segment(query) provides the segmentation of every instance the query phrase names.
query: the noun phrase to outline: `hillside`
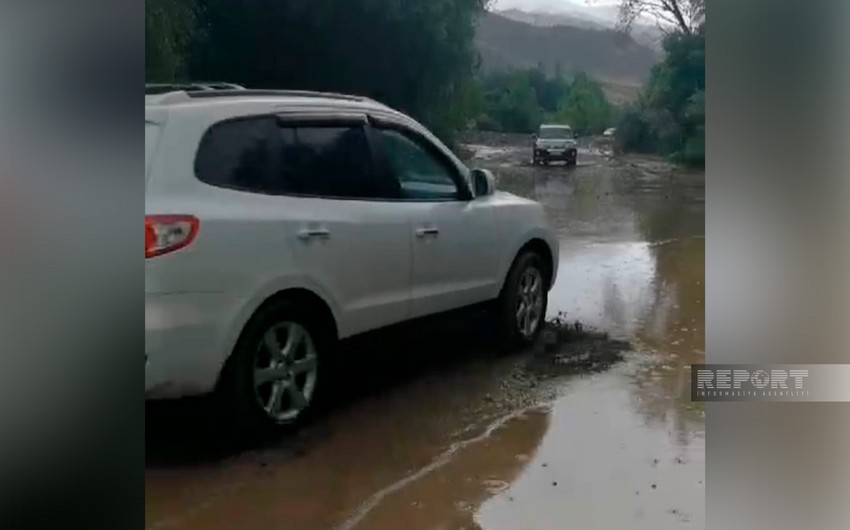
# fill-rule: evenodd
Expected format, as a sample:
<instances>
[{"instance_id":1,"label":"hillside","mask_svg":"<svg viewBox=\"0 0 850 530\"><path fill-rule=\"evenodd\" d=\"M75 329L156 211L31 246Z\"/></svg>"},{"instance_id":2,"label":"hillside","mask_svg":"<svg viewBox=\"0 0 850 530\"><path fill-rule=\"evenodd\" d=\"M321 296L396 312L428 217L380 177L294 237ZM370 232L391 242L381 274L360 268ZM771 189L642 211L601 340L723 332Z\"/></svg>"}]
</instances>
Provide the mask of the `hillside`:
<instances>
[{"instance_id":1,"label":"hillside","mask_svg":"<svg viewBox=\"0 0 850 530\"><path fill-rule=\"evenodd\" d=\"M506 18L516 21L542 27L550 27L560 25L591 29L612 29L612 25L606 23L606 21L583 14L542 12L532 11L525 11L517 9L510 9L502 11L496 11L495 13Z\"/></svg>"},{"instance_id":2,"label":"hillside","mask_svg":"<svg viewBox=\"0 0 850 530\"><path fill-rule=\"evenodd\" d=\"M611 30L569 26L551 26L535 25L510 19L499 14L487 13L480 19L477 37L477 46L482 59L483 72L503 71L521 68L532 68L542 63L545 70L552 75L559 66L564 75L568 76L577 71L585 71L610 85L613 90L609 92L612 98L619 101L630 99L637 88L648 76L651 68L658 60L658 55L651 49L636 42L630 37Z\"/></svg>"},{"instance_id":3,"label":"hillside","mask_svg":"<svg viewBox=\"0 0 850 530\"><path fill-rule=\"evenodd\" d=\"M618 17L618 6L602 5L597 6L589 5L581 6L565 2L550 7L554 10L539 10L505 9L494 12L509 19L537 26L549 27L558 25L592 29L611 30L616 28ZM646 17L639 17L632 25L630 33L636 42L660 53L664 33L656 21Z\"/></svg>"}]
</instances>

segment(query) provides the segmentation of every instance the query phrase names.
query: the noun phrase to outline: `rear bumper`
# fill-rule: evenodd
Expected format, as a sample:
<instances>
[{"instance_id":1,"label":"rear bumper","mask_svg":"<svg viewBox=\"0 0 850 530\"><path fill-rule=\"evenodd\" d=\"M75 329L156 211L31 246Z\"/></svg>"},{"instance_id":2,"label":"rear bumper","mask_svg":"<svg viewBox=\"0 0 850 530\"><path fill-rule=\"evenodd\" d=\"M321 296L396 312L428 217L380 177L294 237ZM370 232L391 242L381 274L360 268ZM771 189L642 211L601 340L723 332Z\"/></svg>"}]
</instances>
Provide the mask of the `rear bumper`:
<instances>
[{"instance_id":1,"label":"rear bumper","mask_svg":"<svg viewBox=\"0 0 850 530\"><path fill-rule=\"evenodd\" d=\"M207 293L145 294L145 399L163 399L205 394L213 390L222 367L229 353L229 335L238 311L238 301L226 295Z\"/></svg>"}]
</instances>

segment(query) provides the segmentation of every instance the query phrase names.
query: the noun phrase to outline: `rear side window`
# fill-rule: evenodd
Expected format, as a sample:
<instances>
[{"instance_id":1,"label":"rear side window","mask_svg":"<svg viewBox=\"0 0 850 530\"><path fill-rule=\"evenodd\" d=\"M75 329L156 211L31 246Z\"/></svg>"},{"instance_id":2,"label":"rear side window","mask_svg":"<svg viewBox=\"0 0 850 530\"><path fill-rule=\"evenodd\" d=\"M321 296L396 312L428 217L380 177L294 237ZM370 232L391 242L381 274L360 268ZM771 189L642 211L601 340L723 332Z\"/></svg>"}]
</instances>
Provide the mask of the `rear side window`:
<instances>
[{"instance_id":1,"label":"rear side window","mask_svg":"<svg viewBox=\"0 0 850 530\"><path fill-rule=\"evenodd\" d=\"M369 145L363 128L356 125L300 126L296 124L280 126L273 116L224 122L214 125L207 133L201 143L196 160L196 172L199 179L213 185L266 194L286 194L343 198L383 198L385 194L373 173Z\"/></svg>"},{"instance_id":2,"label":"rear side window","mask_svg":"<svg viewBox=\"0 0 850 530\"><path fill-rule=\"evenodd\" d=\"M285 192L274 166L273 156L277 127L273 117L264 117L223 122L215 125L207 131L200 145L196 160L196 173L199 179L212 185L262 193L281 193Z\"/></svg>"}]
</instances>

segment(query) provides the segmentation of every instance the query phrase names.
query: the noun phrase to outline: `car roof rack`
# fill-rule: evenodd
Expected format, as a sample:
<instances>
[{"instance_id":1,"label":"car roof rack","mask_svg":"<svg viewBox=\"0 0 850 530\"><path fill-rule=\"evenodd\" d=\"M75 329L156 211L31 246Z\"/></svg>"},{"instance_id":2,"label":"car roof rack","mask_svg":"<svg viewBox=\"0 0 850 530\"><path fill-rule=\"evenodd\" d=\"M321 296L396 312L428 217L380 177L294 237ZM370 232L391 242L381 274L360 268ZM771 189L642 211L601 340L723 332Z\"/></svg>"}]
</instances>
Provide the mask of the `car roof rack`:
<instances>
[{"instance_id":1,"label":"car roof rack","mask_svg":"<svg viewBox=\"0 0 850 530\"><path fill-rule=\"evenodd\" d=\"M150 83L145 85L145 95L155 95L178 91L204 91L235 90L245 90L245 87L236 84L224 82L189 82L185 83Z\"/></svg>"},{"instance_id":2,"label":"car roof rack","mask_svg":"<svg viewBox=\"0 0 850 530\"><path fill-rule=\"evenodd\" d=\"M283 90L261 89L246 89L242 88L233 90L229 89L209 91L196 91L186 93L191 98L204 98L258 96L302 97L311 98L322 98L353 101L363 102L364 101L373 101L366 97L338 93L301 90Z\"/></svg>"},{"instance_id":3,"label":"car roof rack","mask_svg":"<svg viewBox=\"0 0 850 530\"><path fill-rule=\"evenodd\" d=\"M254 89L248 89L243 86L225 82L188 82L186 83L151 83L145 85L145 96L163 96L173 93L181 93L183 97L195 99L226 97L238 97L253 96L260 97L267 96L290 97L320 98L364 102L375 102L367 97L339 93L302 90Z\"/></svg>"}]
</instances>

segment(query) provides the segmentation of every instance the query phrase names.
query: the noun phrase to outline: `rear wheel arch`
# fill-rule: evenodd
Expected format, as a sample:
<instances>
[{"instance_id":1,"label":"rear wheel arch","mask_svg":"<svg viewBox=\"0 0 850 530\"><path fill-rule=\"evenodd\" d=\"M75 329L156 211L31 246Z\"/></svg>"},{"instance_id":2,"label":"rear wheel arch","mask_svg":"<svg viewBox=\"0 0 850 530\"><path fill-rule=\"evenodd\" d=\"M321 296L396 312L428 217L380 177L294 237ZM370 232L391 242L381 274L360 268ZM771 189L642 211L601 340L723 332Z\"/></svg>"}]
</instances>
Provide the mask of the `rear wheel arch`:
<instances>
[{"instance_id":1,"label":"rear wheel arch","mask_svg":"<svg viewBox=\"0 0 850 530\"><path fill-rule=\"evenodd\" d=\"M219 383L228 365L234 357L234 353L244 334L255 318L268 308L283 302L298 304L312 320L321 324L325 340L334 341L338 338L338 330L336 320L329 304L320 296L311 290L303 288L286 288L278 291L266 297L251 313L238 330L219 374Z\"/></svg>"},{"instance_id":2,"label":"rear wheel arch","mask_svg":"<svg viewBox=\"0 0 850 530\"><path fill-rule=\"evenodd\" d=\"M260 402L259 387L255 379L257 371L256 344L261 343L270 326L274 329L279 322L292 322L307 328L311 341L314 360L318 352L319 365L324 365L333 358L334 344L338 336L336 323L331 308L322 297L312 291L302 288L288 288L271 294L257 306L240 330L238 338L220 372L213 393L213 402L232 434L237 436L263 433L275 428L301 425L315 408L315 402L323 398L316 396L317 391L322 397L328 384L322 381L325 377L321 375L317 384L315 373L317 369L313 367L313 382L300 381L305 386L301 398L305 403L290 418L269 417L269 412ZM280 376L281 380L276 383L287 383L281 388L291 388L298 384L297 376L291 373ZM278 369L281 365L269 366L264 369ZM312 390L307 391L307 384L312 385ZM328 367L322 371L329 374Z\"/></svg>"},{"instance_id":3,"label":"rear wheel arch","mask_svg":"<svg viewBox=\"0 0 850 530\"><path fill-rule=\"evenodd\" d=\"M266 308L276 303L283 301L291 303L298 304L303 307L305 312L322 324L324 333L330 333L329 337L335 340L338 336L338 332L336 320L330 306L322 297L310 290L303 288L290 288L276 292L265 299L256 309L243 328L244 329L254 316Z\"/></svg>"}]
</instances>

